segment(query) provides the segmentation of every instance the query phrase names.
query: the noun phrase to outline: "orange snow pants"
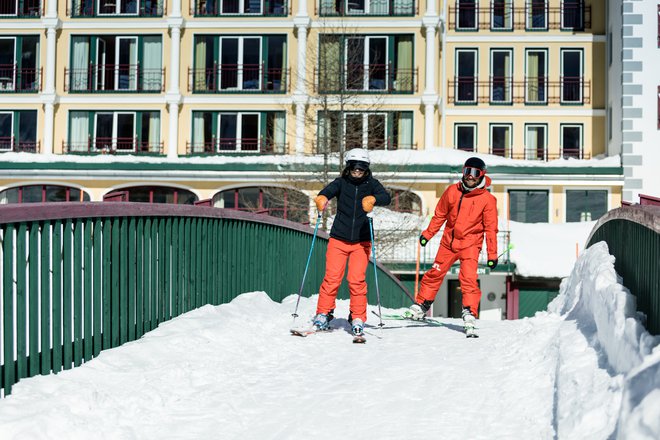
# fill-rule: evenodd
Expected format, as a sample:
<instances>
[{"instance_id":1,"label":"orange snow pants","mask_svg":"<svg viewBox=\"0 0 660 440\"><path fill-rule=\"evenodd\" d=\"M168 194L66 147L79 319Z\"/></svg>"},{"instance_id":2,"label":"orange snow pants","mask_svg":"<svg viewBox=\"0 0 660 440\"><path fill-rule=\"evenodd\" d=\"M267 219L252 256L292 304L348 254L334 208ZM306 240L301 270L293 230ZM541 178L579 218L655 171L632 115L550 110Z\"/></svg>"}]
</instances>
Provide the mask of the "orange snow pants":
<instances>
[{"instance_id":1,"label":"orange snow pants","mask_svg":"<svg viewBox=\"0 0 660 440\"><path fill-rule=\"evenodd\" d=\"M477 280L478 257L480 252L480 248L472 247L457 251L453 251L446 247L441 245L435 258L432 268L425 272L420 284L420 289L415 300L418 304L426 300L430 301L434 300L442 283L444 278L454 262L460 259L460 267L459 278L462 294L462 303L463 307L469 307L475 317L478 317L478 313L481 296L481 292Z\"/></svg>"},{"instance_id":2,"label":"orange snow pants","mask_svg":"<svg viewBox=\"0 0 660 440\"><path fill-rule=\"evenodd\" d=\"M366 323L367 298L366 271L371 250L371 245L370 241L351 243L330 237L326 254L326 269L324 278L319 290L319 296L317 306L317 312L326 314L335 308L336 297L345 272L346 264L348 259L348 273L347 278L350 294L350 312L353 319L359 318Z\"/></svg>"}]
</instances>

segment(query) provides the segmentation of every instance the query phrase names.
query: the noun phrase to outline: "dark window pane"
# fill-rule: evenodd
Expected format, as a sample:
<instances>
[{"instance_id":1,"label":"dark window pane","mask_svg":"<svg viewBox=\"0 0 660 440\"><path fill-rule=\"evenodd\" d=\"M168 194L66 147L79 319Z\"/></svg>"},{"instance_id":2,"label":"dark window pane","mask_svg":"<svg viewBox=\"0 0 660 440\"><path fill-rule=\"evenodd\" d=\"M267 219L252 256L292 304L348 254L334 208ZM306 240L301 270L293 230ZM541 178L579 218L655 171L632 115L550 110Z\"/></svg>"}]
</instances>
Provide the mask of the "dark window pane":
<instances>
[{"instance_id":1,"label":"dark window pane","mask_svg":"<svg viewBox=\"0 0 660 440\"><path fill-rule=\"evenodd\" d=\"M607 212L607 190L566 190L566 222L576 222L596 220Z\"/></svg>"},{"instance_id":2,"label":"dark window pane","mask_svg":"<svg viewBox=\"0 0 660 440\"><path fill-rule=\"evenodd\" d=\"M469 151L474 151L475 141L475 130L473 126L458 126L456 132L456 147L459 149Z\"/></svg>"},{"instance_id":3,"label":"dark window pane","mask_svg":"<svg viewBox=\"0 0 660 440\"><path fill-rule=\"evenodd\" d=\"M548 222L549 214L549 196L548 191L537 191L511 190L509 193L510 219L514 221L528 223Z\"/></svg>"}]
</instances>

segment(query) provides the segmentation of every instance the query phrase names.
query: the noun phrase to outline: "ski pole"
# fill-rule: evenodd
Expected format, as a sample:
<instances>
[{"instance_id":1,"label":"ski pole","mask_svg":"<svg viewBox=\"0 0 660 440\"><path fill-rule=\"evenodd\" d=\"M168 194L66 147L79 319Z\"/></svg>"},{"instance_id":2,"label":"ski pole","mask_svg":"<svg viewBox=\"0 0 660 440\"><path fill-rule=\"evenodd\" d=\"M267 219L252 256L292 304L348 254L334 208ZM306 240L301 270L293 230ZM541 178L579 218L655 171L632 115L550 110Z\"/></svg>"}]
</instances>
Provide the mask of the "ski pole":
<instances>
[{"instance_id":1,"label":"ski pole","mask_svg":"<svg viewBox=\"0 0 660 440\"><path fill-rule=\"evenodd\" d=\"M497 256L498 261L500 257L509 251L514 248L514 244L510 243L504 251Z\"/></svg>"},{"instance_id":2,"label":"ski pole","mask_svg":"<svg viewBox=\"0 0 660 440\"><path fill-rule=\"evenodd\" d=\"M322 216L322 212L318 212L316 224L314 230L312 241L308 257L301 284L299 290L296 304L294 312L292 315L295 322L295 318L298 317L297 310L298 309L301 296L303 289L304 284L310 263L315 241L317 234L318 229Z\"/></svg>"},{"instance_id":3,"label":"ski pole","mask_svg":"<svg viewBox=\"0 0 660 440\"><path fill-rule=\"evenodd\" d=\"M382 321L381 305L379 289L377 273L376 249L375 245L373 227L373 217L371 213L366 216L368 216L370 231L372 249L372 253L374 272L375 282L376 286L377 300L379 320L379 327L383 327L384 325Z\"/></svg>"}]
</instances>

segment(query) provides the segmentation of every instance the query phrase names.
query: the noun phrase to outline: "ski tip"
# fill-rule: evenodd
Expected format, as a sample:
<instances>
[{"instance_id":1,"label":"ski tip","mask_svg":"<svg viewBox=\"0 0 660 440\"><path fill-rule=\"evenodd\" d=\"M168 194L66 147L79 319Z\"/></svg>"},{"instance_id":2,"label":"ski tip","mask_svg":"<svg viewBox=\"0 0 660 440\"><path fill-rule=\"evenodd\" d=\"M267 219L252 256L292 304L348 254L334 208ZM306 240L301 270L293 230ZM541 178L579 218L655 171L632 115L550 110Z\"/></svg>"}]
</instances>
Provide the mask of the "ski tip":
<instances>
[{"instance_id":1,"label":"ski tip","mask_svg":"<svg viewBox=\"0 0 660 440\"><path fill-rule=\"evenodd\" d=\"M362 336L355 336L353 339L353 343L359 344L363 344L366 343L366 338Z\"/></svg>"}]
</instances>

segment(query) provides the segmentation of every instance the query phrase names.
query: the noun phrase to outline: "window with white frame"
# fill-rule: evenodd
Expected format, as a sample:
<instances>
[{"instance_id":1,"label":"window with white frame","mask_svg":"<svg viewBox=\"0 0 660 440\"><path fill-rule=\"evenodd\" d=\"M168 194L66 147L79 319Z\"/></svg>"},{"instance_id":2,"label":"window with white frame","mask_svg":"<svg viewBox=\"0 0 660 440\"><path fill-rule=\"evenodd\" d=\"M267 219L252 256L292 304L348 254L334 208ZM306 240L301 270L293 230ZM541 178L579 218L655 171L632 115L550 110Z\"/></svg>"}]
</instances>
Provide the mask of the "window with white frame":
<instances>
[{"instance_id":1,"label":"window with white frame","mask_svg":"<svg viewBox=\"0 0 660 440\"><path fill-rule=\"evenodd\" d=\"M543 104L547 103L547 49L526 49L525 100L527 104Z\"/></svg>"},{"instance_id":2,"label":"window with white frame","mask_svg":"<svg viewBox=\"0 0 660 440\"><path fill-rule=\"evenodd\" d=\"M490 124L490 134L491 154L504 157L511 157L512 137L512 124Z\"/></svg>"},{"instance_id":3,"label":"window with white frame","mask_svg":"<svg viewBox=\"0 0 660 440\"><path fill-rule=\"evenodd\" d=\"M548 30L548 7L547 0L526 0L526 26L528 30Z\"/></svg>"},{"instance_id":4,"label":"window with white frame","mask_svg":"<svg viewBox=\"0 0 660 440\"><path fill-rule=\"evenodd\" d=\"M513 30L513 0L492 0L491 30Z\"/></svg>"},{"instance_id":5,"label":"window with white frame","mask_svg":"<svg viewBox=\"0 0 660 440\"><path fill-rule=\"evenodd\" d=\"M478 0L456 0L456 16L457 30L474 30L478 29Z\"/></svg>"},{"instance_id":6,"label":"window with white frame","mask_svg":"<svg viewBox=\"0 0 660 440\"><path fill-rule=\"evenodd\" d=\"M527 223L545 223L549 222L549 191L545 190L508 190L509 202L509 219L513 221Z\"/></svg>"},{"instance_id":7,"label":"window with white frame","mask_svg":"<svg viewBox=\"0 0 660 440\"><path fill-rule=\"evenodd\" d=\"M608 190L566 190L566 222L583 222L596 220L606 213L608 209L608 205L607 201L608 195Z\"/></svg>"},{"instance_id":8,"label":"window with white frame","mask_svg":"<svg viewBox=\"0 0 660 440\"><path fill-rule=\"evenodd\" d=\"M547 158L546 152L547 148L547 124L525 124L525 159L532 160L546 160Z\"/></svg>"},{"instance_id":9,"label":"window with white frame","mask_svg":"<svg viewBox=\"0 0 660 440\"><path fill-rule=\"evenodd\" d=\"M574 49L561 49L561 103L581 103L583 99L583 51Z\"/></svg>"},{"instance_id":10,"label":"window with white frame","mask_svg":"<svg viewBox=\"0 0 660 440\"><path fill-rule=\"evenodd\" d=\"M476 150L476 146L477 124L455 124L455 148L459 150L473 152Z\"/></svg>"},{"instance_id":11,"label":"window with white frame","mask_svg":"<svg viewBox=\"0 0 660 440\"><path fill-rule=\"evenodd\" d=\"M491 103L511 103L512 99L512 87L511 83L512 79L512 50L508 49L504 50L491 50L491 99Z\"/></svg>"},{"instance_id":12,"label":"window with white frame","mask_svg":"<svg viewBox=\"0 0 660 440\"><path fill-rule=\"evenodd\" d=\"M562 157L567 158L575 158L580 159L582 158L583 136L583 124L560 124L560 137Z\"/></svg>"},{"instance_id":13,"label":"window with white frame","mask_svg":"<svg viewBox=\"0 0 660 440\"><path fill-rule=\"evenodd\" d=\"M473 104L477 102L477 80L478 72L477 55L478 53L476 49L456 49L456 65L455 70L456 78L455 89L456 103L471 103Z\"/></svg>"},{"instance_id":14,"label":"window with white frame","mask_svg":"<svg viewBox=\"0 0 660 440\"><path fill-rule=\"evenodd\" d=\"M572 30L576 31L584 29L584 0L562 0L561 11L561 28L567 30Z\"/></svg>"}]
</instances>

